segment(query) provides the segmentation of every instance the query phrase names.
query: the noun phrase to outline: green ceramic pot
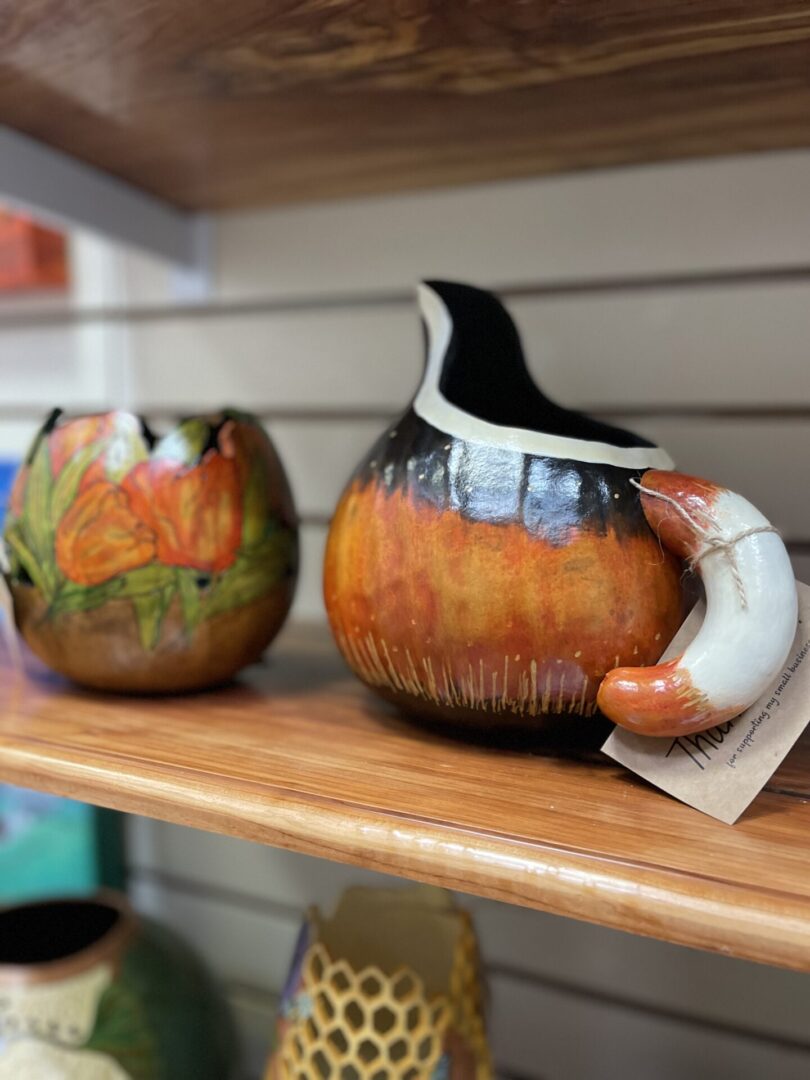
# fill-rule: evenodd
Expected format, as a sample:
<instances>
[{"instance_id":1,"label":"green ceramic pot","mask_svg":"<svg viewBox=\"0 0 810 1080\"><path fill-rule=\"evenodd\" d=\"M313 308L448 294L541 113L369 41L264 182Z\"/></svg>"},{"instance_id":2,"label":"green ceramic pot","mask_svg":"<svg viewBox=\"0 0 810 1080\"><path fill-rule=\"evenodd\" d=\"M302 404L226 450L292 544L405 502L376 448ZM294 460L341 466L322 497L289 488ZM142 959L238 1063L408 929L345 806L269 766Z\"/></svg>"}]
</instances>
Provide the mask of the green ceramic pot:
<instances>
[{"instance_id":1,"label":"green ceramic pot","mask_svg":"<svg viewBox=\"0 0 810 1080\"><path fill-rule=\"evenodd\" d=\"M0 913L0 1080L192 1080L227 1080L235 1074L235 1046L229 1014L206 972L190 950L165 929L136 916L117 893L90 900L58 900L8 908Z\"/></svg>"}]
</instances>

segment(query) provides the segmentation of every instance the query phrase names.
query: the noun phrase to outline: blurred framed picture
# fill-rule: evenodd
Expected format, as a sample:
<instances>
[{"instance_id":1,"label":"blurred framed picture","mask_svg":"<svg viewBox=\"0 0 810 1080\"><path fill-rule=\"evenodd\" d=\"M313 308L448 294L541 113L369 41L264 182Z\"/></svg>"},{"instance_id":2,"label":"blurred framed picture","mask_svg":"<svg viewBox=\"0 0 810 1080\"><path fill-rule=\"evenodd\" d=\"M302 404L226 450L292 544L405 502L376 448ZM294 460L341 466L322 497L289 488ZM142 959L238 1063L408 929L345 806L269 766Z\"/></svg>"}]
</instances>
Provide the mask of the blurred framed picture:
<instances>
[{"instance_id":1,"label":"blurred framed picture","mask_svg":"<svg viewBox=\"0 0 810 1080\"><path fill-rule=\"evenodd\" d=\"M65 289L68 283L68 265L66 240L63 234L40 224L23 214L11 212L0 208L0 292L51 289Z\"/></svg>"},{"instance_id":2,"label":"blurred framed picture","mask_svg":"<svg viewBox=\"0 0 810 1080\"><path fill-rule=\"evenodd\" d=\"M93 893L103 886L118 887L123 886L123 853L121 815L77 802L37 792L0 784L0 905L35 898ZM0 531L11 487L19 462L0 458Z\"/></svg>"}]
</instances>

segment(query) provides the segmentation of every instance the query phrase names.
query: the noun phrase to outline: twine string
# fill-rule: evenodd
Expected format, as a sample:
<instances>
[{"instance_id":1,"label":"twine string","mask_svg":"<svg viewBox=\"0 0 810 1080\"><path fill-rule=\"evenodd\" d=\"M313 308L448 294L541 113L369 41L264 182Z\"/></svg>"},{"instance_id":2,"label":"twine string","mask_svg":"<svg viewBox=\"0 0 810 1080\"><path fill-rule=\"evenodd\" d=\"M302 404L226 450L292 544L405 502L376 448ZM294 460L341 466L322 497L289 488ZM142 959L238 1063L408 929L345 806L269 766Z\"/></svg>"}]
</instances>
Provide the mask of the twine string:
<instances>
[{"instance_id":1,"label":"twine string","mask_svg":"<svg viewBox=\"0 0 810 1080\"><path fill-rule=\"evenodd\" d=\"M709 514L704 514L714 528L703 526L677 501L664 493L645 487L638 481L631 478L630 483L642 493L666 503L672 507L675 511L701 539L704 547L687 560L691 570L696 570L706 556L717 553L724 555L728 561L731 572L743 609L748 610L748 603L744 583L739 568L736 552L736 545L741 541L751 536L764 533L779 533L771 524L747 528L729 537L723 536Z\"/></svg>"}]
</instances>

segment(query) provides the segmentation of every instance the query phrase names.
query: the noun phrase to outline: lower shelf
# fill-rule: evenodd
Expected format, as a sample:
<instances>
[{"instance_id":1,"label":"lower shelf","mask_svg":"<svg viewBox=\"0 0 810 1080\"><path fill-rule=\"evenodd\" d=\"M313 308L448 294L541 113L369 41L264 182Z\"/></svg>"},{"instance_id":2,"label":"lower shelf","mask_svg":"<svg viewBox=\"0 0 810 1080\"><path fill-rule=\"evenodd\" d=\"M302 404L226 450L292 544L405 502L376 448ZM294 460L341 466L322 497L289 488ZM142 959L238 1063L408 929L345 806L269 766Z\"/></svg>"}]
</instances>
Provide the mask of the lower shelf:
<instances>
[{"instance_id":1,"label":"lower shelf","mask_svg":"<svg viewBox=\"0 0 810 1080\"><path fill-rule=\"evenodd\" d=\"M183 697L139 698L95 694L74 688L29 659L24 674L0 670L0 779L109 807L273 845L679 943L810 972L810 737L802 740L736 827L724 826L668 798L601 757L581 760L469 744L416 728L379 702L347 673L324 631L290 628L271 651L266 666L253 667L235 686Z\"/></svg>"}]
</instances>

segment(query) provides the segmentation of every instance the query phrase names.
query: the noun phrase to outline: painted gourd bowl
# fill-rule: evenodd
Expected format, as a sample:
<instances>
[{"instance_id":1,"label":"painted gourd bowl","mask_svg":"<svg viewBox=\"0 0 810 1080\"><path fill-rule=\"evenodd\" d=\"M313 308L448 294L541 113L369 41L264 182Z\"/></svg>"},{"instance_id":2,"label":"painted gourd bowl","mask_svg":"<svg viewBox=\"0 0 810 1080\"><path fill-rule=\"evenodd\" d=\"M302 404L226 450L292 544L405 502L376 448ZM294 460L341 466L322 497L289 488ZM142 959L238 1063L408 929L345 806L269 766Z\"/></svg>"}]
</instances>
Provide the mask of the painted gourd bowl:
<instances>
[{"instance_id":1,"label":"painted gourd bowl","mask_svg":"<svg viewBox=\"0 0 810 1080\"><path fill-rule=\"evenodd\" d=\"M67 420L56 410L39 432L13 489L4 533L11 566L7 578L13 598L17 627L32 650L52 668L86 686L120 691L157 692L195 689L227 680L242 667L257 660L282 625L292 601L297 570L297 527L290 489L279 456L259 423L248 415L227 410L218 415L187 419L159 440L139 417L121 411Z\"/></svg>"},{"instance_id":2,"label":"painted gourd bowl","mask_svg":"<svg viewBox=\"0 0 810 1080\"><path fill-rule=\"evenodd\" d=\"M122 897L110 896L92 900L47 901L0 911L0 1080L176 1080L187 1077L197 1080L228 1080L235 1075L236 1057L232 1023L224 1003L198 960L176 937L154 923L135 917Z\"/></svg>"},{"instance_id":3,"label":"painted gourd bowl","mask_svg":"<svg viewBox=\"0 0 810 1080\"><path fill-rule=\"evenodd\" d=\"M420 303L427 336L427 363L413 406L384 433L351 477L333 517L325 559L324 596L333 634L350 667L367 684L411 713L456 724L597 732L597 692L610 671L610 718L651 734L710 724L713 718L710 699L682 668L640 680L623 676L655 664L685 615L682 579L690 546L672 542L672 502L704 517L731 492L674 472L668 454L641 438L557 406L542 393L528 373L517 332L505 309L493 295L464 285L437 282L419 287ZM745 503L762 525L736 532L728 542L752 547L752 558L785 583L785 632L789 643L795 628L795 585L782 544L765 519ZM748 598L767 590L765 573ZM732 584L724 583L731 606L736 602ZM748 633L749 652L762 645ZM640 497L636 484L644 480L649 491Z\"/></svg>"},{"instance_id":4,"label":"painted gourd bowl","mask_svg":"<svg viewBox=\"0 0 810 1080\"><path fill-rule=\"evenodd\" d=\"M669 467L668 455L639 438L557 407L538 390L527 372L518 335L506 311L492 295L461 285L436 283L420 286L420 303L429 341L425 379L411 408L385 432L356 471L336 508L326 553L325 598L333 630L345 658L365 682L413 712L440 715L451 721L546 725L561 717L591 718L596 712L596 691L606 672L621 665L653 663L683 618L680 561L662 550L626 480L652 466Z\"/></svg>"}]
</instances>

